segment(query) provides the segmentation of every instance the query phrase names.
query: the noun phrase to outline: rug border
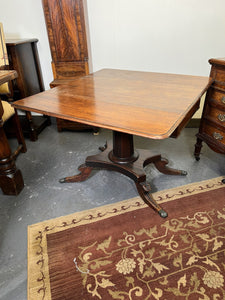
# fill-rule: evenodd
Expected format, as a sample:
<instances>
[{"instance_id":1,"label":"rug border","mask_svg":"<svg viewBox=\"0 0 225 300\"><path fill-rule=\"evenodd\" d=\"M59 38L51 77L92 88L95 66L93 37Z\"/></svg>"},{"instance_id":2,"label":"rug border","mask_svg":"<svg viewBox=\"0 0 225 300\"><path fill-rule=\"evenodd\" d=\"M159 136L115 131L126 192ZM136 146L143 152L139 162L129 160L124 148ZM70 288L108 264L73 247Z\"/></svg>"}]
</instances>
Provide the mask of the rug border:
<instances>
[{"instance_id":1,"label":"rug border","mask_svg":"<svg viewBox=\"0 0 225 300\"><path fill-rule=\"evenodd\" d=\"M107 218L114 215L120 215L135 210L148 207L140 197L135 197L130 199L90 209L51 219L28 226L27 231L28 238L27 243L28 250L27 255L28 262L27 265L27 294L28 300L40 300L51 299L50 286L49 280L44 280L49 276L48 269L48 257L47 252L45 253L44 249L47 249L46 244L46 236L51 230L51 233L58 231L60 227L61 230L71 228L92 222L96 222ZM225 177L225 176L218 177L198 182L183 185L175 188L159 191L151 195L160 203L163 203L173 201L177 199L200 193L204 191L209 191L225 187L225 185L221 182ZM31 275L34 273L29 270L31 269L40 268L40 264L42 270L39 277L40 286L31 287L32 277L38 278ZM31 251L33 254L36 248L37 257L33 262L31 258ZM36 291L35 295L31 292L34 288ZM36 296L38 292L40 297ZM62 225L55 225L60 224Z\"/></svg>"},{"instance_id":2,"label":"rug border","mask_svg":"<svg viewBox=\"0 0 225 300\"><path fill-rule=\"evenodd\" d=\"M168 189L163 190L152 193L153 198L159 203L163 203L176 200L178 198L182 198L192 194L194 195L203 191L203 189L207 190L211 190L224 187L225 185L221 183L222 179L225 179L225 176L218 177L201 181L187 184L179 186L174 188ZM65 216L60 216L29 225L27 227L34 227L47 224L54 220L58 221L61 218L67 217L69 218L75 214L80 215L85 215L89 212L94 212L107 208L113 208L116 206L122 206L123 203L126 204L131 201L141 201L142 203L141 208L147 207L148 205L144 203L144 201L138 196L132 198L97 207L85 210L72 213ZM199 187L200 184L206 187ZM132 210L136 209L138 207L134 207ZM208 183L211 184L212 185L208 185Z\"/></svg>"}]
</instances>

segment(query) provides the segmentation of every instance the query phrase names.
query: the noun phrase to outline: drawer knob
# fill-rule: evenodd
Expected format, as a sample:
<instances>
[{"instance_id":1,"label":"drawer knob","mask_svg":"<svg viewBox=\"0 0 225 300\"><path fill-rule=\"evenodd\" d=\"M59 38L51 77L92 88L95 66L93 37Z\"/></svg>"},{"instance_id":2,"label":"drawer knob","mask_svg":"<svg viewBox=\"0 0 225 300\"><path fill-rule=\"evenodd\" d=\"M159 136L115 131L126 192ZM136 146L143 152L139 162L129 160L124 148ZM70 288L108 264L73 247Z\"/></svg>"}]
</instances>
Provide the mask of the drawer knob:
<instances>
[{"instance_id":1,"label":"drawer knob","mask_svg":"<svg viewBox=\"0 0 225 300\"><path fill-rule=\"evenodd\" d=\"M225 96L223 96L221 100L222 103L225 104Z\"/></svg>"},{"instance_id":2,"label":"drawer knob","mask_svg":"<svg viewBox=\"0 0 225 300\"><path fill-rule=\"evenodd\" d=\"M218 116L218 120L222 122L225 122L225 114L219 114Z\"/></svg>"},{"instance_id":3,"label":"drawer knob","mask_svg":"<svg viewBox=\"0 0 225 300\"><path fill-rule=\"evenodd\" d=\"M214 132L213 135L213 137L217 140L223 140L223 136L219 133L218 132Z\"/></svg>"}]
</instances>

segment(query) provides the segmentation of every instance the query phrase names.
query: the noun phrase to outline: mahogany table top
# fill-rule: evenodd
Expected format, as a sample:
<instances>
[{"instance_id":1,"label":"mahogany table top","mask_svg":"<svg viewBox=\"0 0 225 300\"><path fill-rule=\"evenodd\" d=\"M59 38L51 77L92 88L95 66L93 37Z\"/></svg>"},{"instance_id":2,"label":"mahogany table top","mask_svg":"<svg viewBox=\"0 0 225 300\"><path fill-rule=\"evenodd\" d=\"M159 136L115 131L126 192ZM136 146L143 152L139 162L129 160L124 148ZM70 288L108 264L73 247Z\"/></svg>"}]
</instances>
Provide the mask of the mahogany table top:
<instances>
[{"instance_id":1,"label":"mahogany table top","mask_svg":"<svg viewBox=\"0 0 225 300\"><path fill-rule=\"evenodd\" d=\"M195 76L145 72L131 71L108 69L104 69L89 75L75 79L68 84L57 87L12 103L15 108L32 111L51 116L109 129L146 137L156 139L161 139L169 137L191 111L212 82L212 78Z\"/></svg>"}]
</instances>

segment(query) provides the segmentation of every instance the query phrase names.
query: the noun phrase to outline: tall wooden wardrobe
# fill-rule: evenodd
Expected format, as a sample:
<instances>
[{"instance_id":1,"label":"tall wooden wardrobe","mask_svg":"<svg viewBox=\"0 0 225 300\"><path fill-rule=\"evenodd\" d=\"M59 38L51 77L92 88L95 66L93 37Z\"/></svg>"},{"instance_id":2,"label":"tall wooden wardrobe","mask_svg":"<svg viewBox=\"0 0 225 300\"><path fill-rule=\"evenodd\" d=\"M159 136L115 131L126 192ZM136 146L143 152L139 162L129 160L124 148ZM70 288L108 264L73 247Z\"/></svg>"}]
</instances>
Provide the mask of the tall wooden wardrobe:
<instances>
[{"instance_id":1,"label":"tall wooden wardrobe","mask_svg":"<svg viewBox=\"0 0 225 300\"><path fill-rule=\"evenodd\" d=\"M62 84L66 84L78 76L89 75L88 53L86 29L84 8L82 0L42 0L46 24L52 58L52 66L54 81L49 84L51 88ZM60 119L57 119L58 132L63 129L80 130L92 128L90 126Z\"/></svg>"}]
</instances>

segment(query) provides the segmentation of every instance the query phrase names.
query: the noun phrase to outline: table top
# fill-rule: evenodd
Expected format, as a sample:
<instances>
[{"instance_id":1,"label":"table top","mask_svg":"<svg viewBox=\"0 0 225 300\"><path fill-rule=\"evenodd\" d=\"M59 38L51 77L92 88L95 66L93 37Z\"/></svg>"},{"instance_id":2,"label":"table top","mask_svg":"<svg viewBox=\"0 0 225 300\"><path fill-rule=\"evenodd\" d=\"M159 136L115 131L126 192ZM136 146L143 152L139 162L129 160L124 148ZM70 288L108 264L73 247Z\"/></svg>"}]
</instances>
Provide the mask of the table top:
<instances>
[{"instance_id":1,"label":"table top","mask_svg":"<svg viewBox=\"0 0 225 300\"><path fill-rule=\"evenodd\" d=\"M17 72L14 70L0 70L0 85L16 78L17 78Z\"/></svg>"},{"instance_id":2,"label":"table top","mask_svg":"<svg viewBox=\"0 0 225 300\"><path fill-rule=\"evenodd\" d=\"M211 78L205 77L159 73L131 71L108 69L104 69L87 76L77 78L66 85L60 86L12 103L15 108L36 112L59 118L65 119L104 128L155 139L161 139L169 137L174 131L193 110L196 104L212 82Z\"/></svg>"},{"instance_id":3,"label":"table top","mask_svg":"<svg viewBox=\"0 0 225 300\"><path fill-rule=\"evenodd\" d=\"M28 38L24 39L14 38L14 39L12 38L10 39L5 39L6 45L9 46L14 46L22 44L38 42L38 39L34 38L26 39Z\"/></svg>"}]
</instances>

